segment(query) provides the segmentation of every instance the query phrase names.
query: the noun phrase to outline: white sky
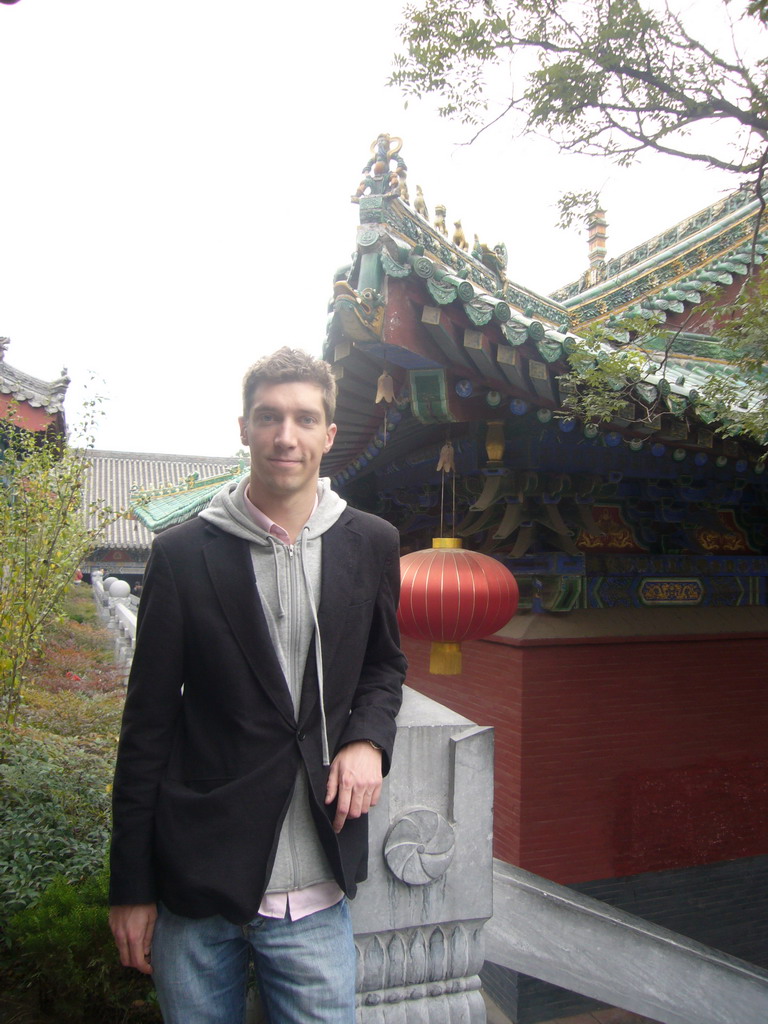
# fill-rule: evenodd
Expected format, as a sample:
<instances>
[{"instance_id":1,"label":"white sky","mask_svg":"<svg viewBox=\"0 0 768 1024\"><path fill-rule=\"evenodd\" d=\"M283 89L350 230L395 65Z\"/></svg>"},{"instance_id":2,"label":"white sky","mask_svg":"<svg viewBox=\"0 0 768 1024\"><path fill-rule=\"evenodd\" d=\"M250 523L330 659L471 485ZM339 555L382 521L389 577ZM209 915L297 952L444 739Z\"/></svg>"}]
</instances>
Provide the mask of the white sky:
<instances>
[{"instance_id":1,"label":"white sky","mask_svg":"<svg viewBox=\"0 0 768 1024\"><path fill-rule=\"evenodd\" d=\"M721 197L739 184L732 178L677 160L656 158L625 171L592 158L564 158L545 140L513 141L501 127L467 148L468 130L437 118L434 103L405 106L398 91L385 87L398 37L401 0L296 0L289 4L258 4L250 0L24 0L0 10L0 334L11 338L7 362L48 381L66 367L72 379L67 402L68 420L75 421L91 373L108 400L95 441L98 448L223 456L238 450L239 385L244 369L259 356L286 342L321 353L334 271L350 259L358 211L350 202L379 131L401 136L412 197L420 183L430 209L444 202L450 222L461 217L467 238L508 245L510 278L545 293L576 278L588 265L585 237L555 229L557 197L564 190L601 189L608 220L608 255L614 257ZM720 8L719 0L698 0L697 7Z\"/></svg>"}]
</instances>

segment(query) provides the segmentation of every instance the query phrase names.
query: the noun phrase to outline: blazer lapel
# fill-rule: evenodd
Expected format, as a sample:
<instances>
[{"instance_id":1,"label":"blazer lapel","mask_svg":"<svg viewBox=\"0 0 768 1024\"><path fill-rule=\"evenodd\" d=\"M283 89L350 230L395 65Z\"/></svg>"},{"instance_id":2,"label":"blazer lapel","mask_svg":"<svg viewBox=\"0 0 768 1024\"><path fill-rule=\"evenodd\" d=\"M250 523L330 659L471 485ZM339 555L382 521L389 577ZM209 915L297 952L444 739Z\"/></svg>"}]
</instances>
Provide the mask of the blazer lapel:
<instances>
[{"instance_id":1,"label":"blazer lapel","mask_svg":"<svg viewBox=\"0 0 768 1024\"><path fill-rule=\"evenodd\" d=\"M329 666L335 657L337 648L344 635L344 623L350 601L350 582L355 578L360 556L361 535L343 522L323 535L321 598L318 610L318 618L322 640L324 666Z\"/></svg>"},{"instance_id":2,"label":"blazer lapel","mask_svg":"<svg viewBox=\"0 0 768 1024\"><path fill-rule=\"evenodd\" d=\"M287 683L274 649L254 578L248 541L218 531L202 551L213 587L224 615L245 657L254 676L282 715L291 725L295 725L295 717Z\"/></svg>"},{"instance_id":3,"label":"blazer lapel","mask_svg":"<svg viewBox=\"0 0 768 1024\"><path fill-rule=\"evenodd\" d=\"M360 535L342 521L323 534L321 563L322 567L321 594L318 613L324 671L327 672L335 659L338 647L344 636L344 624L350 600L349 583L354 577L360 549ZM318 700L316 663L313 642L309 650L298 723L305 722ZM312 685L306 685L311 675Z\"/></svg>"}]
</instances>

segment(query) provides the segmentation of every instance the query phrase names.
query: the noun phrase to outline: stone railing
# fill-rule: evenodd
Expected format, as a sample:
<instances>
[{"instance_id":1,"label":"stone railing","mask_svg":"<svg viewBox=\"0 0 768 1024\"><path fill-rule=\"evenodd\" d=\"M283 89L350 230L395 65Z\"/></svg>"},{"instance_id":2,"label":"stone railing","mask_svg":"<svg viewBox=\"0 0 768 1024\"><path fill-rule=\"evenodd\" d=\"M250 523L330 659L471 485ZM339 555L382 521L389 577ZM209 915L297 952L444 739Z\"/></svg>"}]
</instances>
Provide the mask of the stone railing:
<instances>
[{"instance_id":1,"label":"stone railing","mask_svg":"<svg viewBox=\"0 0 768 1024\"><path fill-rule=\"evenodd\" d=\"M728 955L499 860L494 865L494 914L485 931L486 960L665 1024L757 1024L768 1021L768 971Z\"/></svg>"},{"instance_id":2,"label":"stone railing","mask_svg":"<svg viewBox=\"0 0 768 1024\"><path fill-rule=\"evenodd\" d=\"M371 811L369 877L352 905L358 958L358 1024L455 1024L479 1024L487 1019L478 975L483 965L497 964L666 1024L727 1024L768 1021L768 972L492 858L493 730L479 727L412 690L406 689L391 771L378 806Z\"/></svg>"},{"instance_id":3,"label":"stone railing","mask_svg":"<svg viewBox=\"0 0 768 1024\"><path fill-rule=\"evenodd\" d=\"M136 621L138 601L130 592L130 587L127 582L111 577L103 578L102 572L94 572L91 579L94 598L100 619L114 635L115 662L122 670L126 680L130 671L136 634Z\"/></svg>"}]
</instances>

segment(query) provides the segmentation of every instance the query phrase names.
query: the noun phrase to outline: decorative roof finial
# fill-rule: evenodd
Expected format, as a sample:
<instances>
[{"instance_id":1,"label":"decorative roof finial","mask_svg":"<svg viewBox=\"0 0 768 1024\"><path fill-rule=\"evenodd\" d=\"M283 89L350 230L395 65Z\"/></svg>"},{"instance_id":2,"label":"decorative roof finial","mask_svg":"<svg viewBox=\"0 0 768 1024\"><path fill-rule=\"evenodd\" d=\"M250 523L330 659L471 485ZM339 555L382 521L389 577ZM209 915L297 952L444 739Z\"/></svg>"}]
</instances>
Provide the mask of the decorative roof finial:
<instances>
[{"instance_id":1,"label":"decorative roof finial","mask_svg":"<svg viewBox=\"0 0 768 1024\"><path fill-rule=\"evenodd\" d=\"M365 195L398 196L407 198L407 189L405 185L407 166L399 155L399 151L402 145L402 140L382 132L371 145L372 156L363 169L364 176L352 200L356 201Z\"/></svg>"}]
</instances>

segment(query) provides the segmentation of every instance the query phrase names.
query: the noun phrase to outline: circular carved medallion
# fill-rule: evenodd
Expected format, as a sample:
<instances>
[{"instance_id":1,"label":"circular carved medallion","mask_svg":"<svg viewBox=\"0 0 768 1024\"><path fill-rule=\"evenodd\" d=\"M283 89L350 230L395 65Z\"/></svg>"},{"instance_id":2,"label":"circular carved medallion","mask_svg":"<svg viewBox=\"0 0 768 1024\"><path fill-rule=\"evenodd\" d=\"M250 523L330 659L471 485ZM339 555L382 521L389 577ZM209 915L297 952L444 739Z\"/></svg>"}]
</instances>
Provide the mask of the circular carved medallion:
<instances>
[{"instance_id":1,"label":"circular carved medallion","mask_svg":"<svg viewBox=\"0 0 768 1024\"><path fill-rule=\"evenodd\" d=\"M384 857L389 868L395 876L408 885L424 885L432 883L444 874L452 861L455 845L455 833L451 824L436 811L425 808L416 808L403 815L392 824L384 844Z\"/></svg>"}]
</instances>

